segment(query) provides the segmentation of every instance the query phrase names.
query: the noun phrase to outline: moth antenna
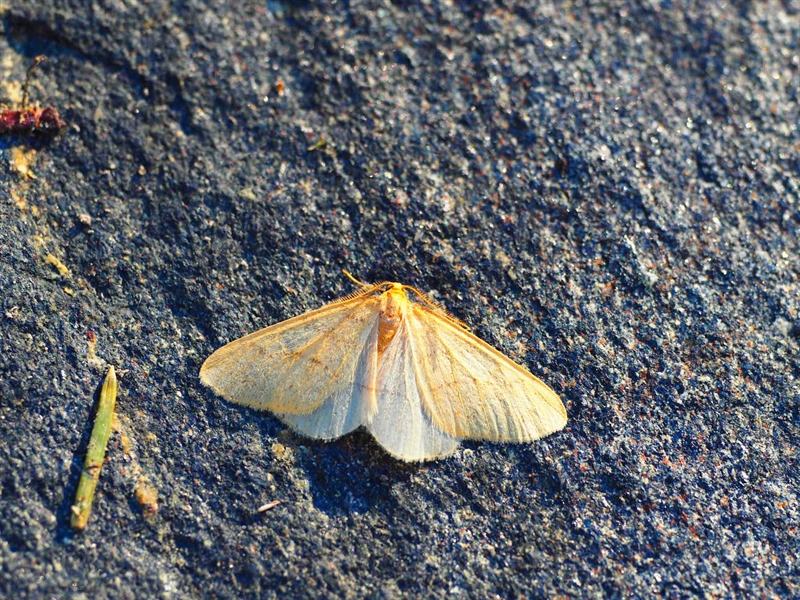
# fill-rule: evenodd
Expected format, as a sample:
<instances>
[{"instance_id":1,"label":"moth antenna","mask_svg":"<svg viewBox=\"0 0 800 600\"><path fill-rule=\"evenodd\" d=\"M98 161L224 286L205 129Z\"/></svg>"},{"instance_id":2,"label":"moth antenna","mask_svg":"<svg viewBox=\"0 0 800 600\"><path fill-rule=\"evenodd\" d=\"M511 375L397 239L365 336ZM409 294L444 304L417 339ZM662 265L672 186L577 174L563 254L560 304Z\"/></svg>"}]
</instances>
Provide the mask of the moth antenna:
<instances>
[{"instance_id":1,"label":"moth antenna","mask_svg":"<svg viewBox=\"0 0 800 600\"><path fill-rule=\"evenodd\" d=\"M347 271L343 269L341 272L353 282L363 288L372 288L373 286L360 281Z\"/></svg>"},{"instance_id":2,"label":"moth antenna","mask_svg":"<svg viewBox=\"0 0 800 600\"><path fill-rule=\"evenodd\" d=\"M367 285L362 288L345 296L332 301L327 304L332 305L341 303L360 297L365 296L377 290L382 286L379 285Z\"/></svg>"},{"instance_id":3,"label":"moth antenna","mask_svg":"<svg viewBox=\"0 0 800 600\"><path fill-rule=\"evenodd\" d=\"M416 294L418 298L424 302L430 308L435 312L463 329L467 331L471 331L471 328L465 323L448 312L442 305L431 298L426 294L411 286L403 286L403 287L412 291Z\"/></svg>"},{"instance_id":4,"label":"moth antenna","mask_svg":"<svg viewBox=\"0 0 800 600\"><path fill-rule=\"evenodd\" d=\"M34 71L38 66L42 62L47 58L43 55L38 55L40 56L36 56L33 62L27 71L25 81L23 86L23 90L22 109L26 109L28 105L29 95L29 87Z\"/></svg>"}]
</instances>

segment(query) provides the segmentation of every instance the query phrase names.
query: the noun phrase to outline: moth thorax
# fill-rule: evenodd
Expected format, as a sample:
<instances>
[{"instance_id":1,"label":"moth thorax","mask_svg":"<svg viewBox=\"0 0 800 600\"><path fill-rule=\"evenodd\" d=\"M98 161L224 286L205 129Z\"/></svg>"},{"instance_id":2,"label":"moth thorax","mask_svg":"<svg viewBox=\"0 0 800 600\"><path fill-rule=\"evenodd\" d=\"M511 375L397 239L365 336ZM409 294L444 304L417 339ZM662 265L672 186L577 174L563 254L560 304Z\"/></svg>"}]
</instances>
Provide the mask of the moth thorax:
<instances>
[{"instance_id":1,"label":"moth thorax","mask_svg":"<svg viewBox=\"0 0 800 600\"><path fill-rule=\"evenodd\" d=\"M382 295L379 321L378 342L378 352L380 356L394 337L404 318L405 310L408 304L408 300L402 288L398 286L390 289Z\"/></svg>"}]
</instances>

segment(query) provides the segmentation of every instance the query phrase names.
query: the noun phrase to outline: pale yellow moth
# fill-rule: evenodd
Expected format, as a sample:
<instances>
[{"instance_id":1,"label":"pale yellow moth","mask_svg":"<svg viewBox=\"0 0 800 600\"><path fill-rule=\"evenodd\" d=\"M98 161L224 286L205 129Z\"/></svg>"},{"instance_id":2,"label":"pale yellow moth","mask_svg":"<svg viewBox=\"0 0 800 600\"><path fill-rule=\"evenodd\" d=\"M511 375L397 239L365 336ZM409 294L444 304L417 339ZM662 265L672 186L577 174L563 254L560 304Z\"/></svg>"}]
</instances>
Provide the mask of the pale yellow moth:
<instances>
[{"instance_id":1,"label":"pale yellow moth","mask_svg":"<svg viewBox=\"0 0 800 600\"><path fill-rule=\"evenodd\" d=\"M568 418L560 398L545 383L478 338L419 290L399 283L362 284L346 273L362 290L300 316L275 324L225 345L210 356L200 370L201 381L231 402L271 411L294 430L312 438L330 440L364 426L389 453L402 460L417 461L441 458L454 452L463 438L514 443L532 441L564 428ZM412 302L405 292L411 291L421 302Z\"/></svg>"}]
</instances>

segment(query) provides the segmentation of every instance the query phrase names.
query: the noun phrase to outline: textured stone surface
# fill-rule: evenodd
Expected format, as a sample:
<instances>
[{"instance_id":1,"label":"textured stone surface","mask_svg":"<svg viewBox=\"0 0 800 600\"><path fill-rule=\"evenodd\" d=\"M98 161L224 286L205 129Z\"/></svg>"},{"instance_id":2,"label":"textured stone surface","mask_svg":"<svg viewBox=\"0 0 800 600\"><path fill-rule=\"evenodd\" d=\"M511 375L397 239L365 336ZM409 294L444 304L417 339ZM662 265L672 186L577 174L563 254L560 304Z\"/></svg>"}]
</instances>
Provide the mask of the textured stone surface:
<instances>
[{"instance_id":1,"label":"textured stone surface","mask_svg":"<svg viewBox=\"0 0 800 600\"><path fill-rule=\"evenodd\" d=\"M4 137L0 153L0 596L17 598L364 597L782 597L800 594L798 460L800 429L800 238L797 3L425 3L99 2L28 0L4 7L0 40L0 96L19 101L19 83L35 54L48 54L31 87L33 100L56 106L71 125L59 138ZM547 380L564 398L571 421L563 432L531 445L466 444L452 459L421 465L398 464L362 432L326 445L296 437L270 416L228 404L201 386L196 375L204 358L222 343L352 291L341 267L366 280L398 280L428 291L484 338ZM122 370L118 431L113 434L89 529L75 536L67 524L105 361ZM158 489L158 512L147 517L141 501L145 484ZM263 514L256 508L274 499L284 503Z\"/></svg>"}]
</instances>

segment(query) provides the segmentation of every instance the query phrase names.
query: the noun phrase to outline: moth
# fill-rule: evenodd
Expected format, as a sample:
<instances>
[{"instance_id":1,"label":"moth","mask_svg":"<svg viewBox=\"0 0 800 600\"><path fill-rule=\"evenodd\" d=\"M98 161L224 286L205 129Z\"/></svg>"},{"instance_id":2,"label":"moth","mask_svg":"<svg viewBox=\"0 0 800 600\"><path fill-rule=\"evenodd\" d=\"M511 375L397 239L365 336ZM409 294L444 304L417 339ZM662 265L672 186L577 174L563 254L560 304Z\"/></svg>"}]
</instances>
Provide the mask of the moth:
<instances>
[{"instance_id":1,"label":"moth","mask_svg":"<svg viewBox=\"0 0 800 600\"><path fill-rule=\"evenodd\" d=\"M362 287L359 291L312 311L268 327L227 344L213 353L203 364L199 375L203 383L231 402L271 411L292 429L313 439L332 440L363 426L394 457L407 461L424 461L453 454L461 440L470 439L500 442L529 442L563 429L567 421L566 409L557 394L541 380L468 331L467 327L416 288L392 281L367 285L344 273Z\"/></svg>"}]
</instances>

